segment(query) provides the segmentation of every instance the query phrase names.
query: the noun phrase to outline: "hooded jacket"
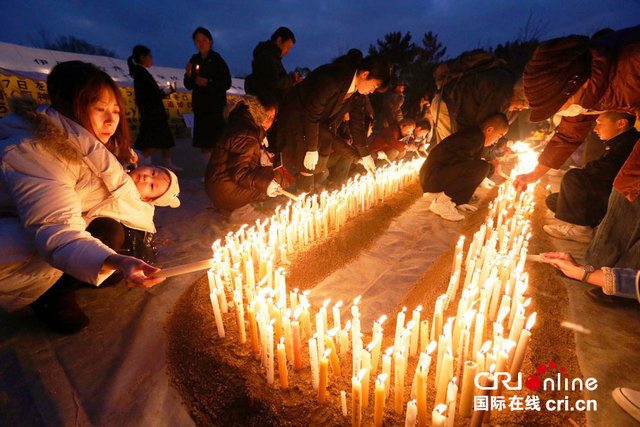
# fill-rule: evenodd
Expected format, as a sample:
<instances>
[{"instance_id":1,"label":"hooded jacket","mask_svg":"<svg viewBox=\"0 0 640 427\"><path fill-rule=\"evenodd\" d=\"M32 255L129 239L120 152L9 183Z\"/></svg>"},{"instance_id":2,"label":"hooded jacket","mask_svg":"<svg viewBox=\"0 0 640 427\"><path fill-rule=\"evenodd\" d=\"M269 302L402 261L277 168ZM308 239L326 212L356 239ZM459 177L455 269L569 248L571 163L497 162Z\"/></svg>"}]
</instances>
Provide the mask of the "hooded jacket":
<instances>
[{"instance_id":1,"label":"hooded jacket","mask_svg":"<svg viewBox=\"0 0 640 427\"><path fill-rule=\"evenodd\" d=\"M154 208L141 200L135 185L117 160L99 140L78 124L45 105L37 108L33 102L21 100L14 102L14 113L0 121L0 236L0 307L11 311L28 304L44 293L65 272L87 283L98 285L113 272L101 270L105 259L115 252L85 231L88 222L100 212L132 228L155 233L153 218Z\"/></svg>"}]
</instances>

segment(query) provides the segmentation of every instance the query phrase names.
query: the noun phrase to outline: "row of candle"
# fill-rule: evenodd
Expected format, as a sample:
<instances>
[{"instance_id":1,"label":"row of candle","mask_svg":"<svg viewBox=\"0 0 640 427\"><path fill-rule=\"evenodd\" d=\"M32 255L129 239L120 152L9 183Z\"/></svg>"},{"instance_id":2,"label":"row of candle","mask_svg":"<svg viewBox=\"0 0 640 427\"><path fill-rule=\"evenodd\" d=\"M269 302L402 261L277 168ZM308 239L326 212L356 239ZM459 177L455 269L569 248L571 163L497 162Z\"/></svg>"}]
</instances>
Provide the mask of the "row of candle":
<instances>
[{"instance_id":1,"label":"row of candle","mask_svg":"<svg viewBox=\"0 0 640 427\"><path fill-rule=\"evenodd\" d=\"M523 219L530 215L532 208L530 191L517 197L503 185L490 208L489 217L475 236L468 250L467 262L463 263L464 238L460 239L455 250L451 279L447 293L437 298L431 329L426 319L420 320L421 306L414 309L412 320L405 325L405 310L398 313L393 347L381 355L384 316L373 323L372 343L364 347L360 330L358 298L351 307L352 318L343 329L340 322L340 302L333 306L334 328L327 330L327 300L315 317L315 334L312 329L310 306L305 294L289 292L289 308L283 270L273 271L274 253L288 227L304 225L305 231L297 243L311 240L314 232L309 232L318 222L315 212L329 212L328 218L334 218L340 208L333 209L326 193L317 198L292 204L277 212L267 232L264 224L258 223L256 227L227 236L225 248L218 253L217 262L227 266L210 272L213 306L219 335L224 336L222 314L228 310L224 285L232 284L240 342L244 342L244 302L246 298L252 344L256 357L262 357L268 384L274 384L274 339L279 342L276 347L281 388L288 388L287 360L292 361L296 371L303 368L301 342L307 339L313 388L318 391L318 404L326 400L329 361L334 375L341 376L337 347L343 357L352 347L352 421L358 425L362 418L362 409L368 407L370 381L375 377L374 419L376 425L381 425L382 408L390 390L391 356L394 363L394 411L402 414L408 357L419 357L411 389L412 400L407 404L407 419L409 423L414 410L418 423L426 426L426 385L433 351L438 348L435 379L436 397L432 419L453 422L459 378L463 378L459 411L461 416L468 416L474 388L473 377L491 366L504 370L510 358L512 372L519 370L530 335L531 323L523 330L527 276L523 272L527 246L529 224ZM411 181L405 176L398 180L383 180L383 190L368 191L368 183L360 193L347 186L345 194L358 194L347 199L356 202L341 204L348 207L344 215L357 214L359 206L363 211L372 205L371 194L399 188ZM466 274L456 316L444 321L444 311L455 298L461 281L463 264ZM260 283L256 284L252 255L257 255ZM509 339L505 340L503 323L509 313ZM491 325L494 346L489 340L480 346ZM343 411L346 415L346 391L341 393ZM382 355L382 373L375 376ZM473 344L471 358L467 358L471 341ZM286 252L280 256L280 262L286 262ZM471 338L471 325L475 325L473 342ZM340 220L333 226L339 230ZM328 220L326 214L319 222ZM470 308L479 303L477 310Z\"/></svg>"}]
</instances>

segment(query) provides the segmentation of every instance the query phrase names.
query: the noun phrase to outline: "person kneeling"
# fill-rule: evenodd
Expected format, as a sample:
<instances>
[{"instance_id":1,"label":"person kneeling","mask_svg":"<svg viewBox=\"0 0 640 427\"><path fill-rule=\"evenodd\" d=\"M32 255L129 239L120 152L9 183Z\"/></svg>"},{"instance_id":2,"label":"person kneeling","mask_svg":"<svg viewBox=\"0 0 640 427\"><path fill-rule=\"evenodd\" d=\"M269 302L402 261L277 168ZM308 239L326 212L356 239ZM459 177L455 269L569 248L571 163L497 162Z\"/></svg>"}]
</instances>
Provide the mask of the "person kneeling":
<instances>
[{"instance_id":1,"label":"person kneeling","mask_svg":"<svg viewBox=\"0 0 640 427\"><path fill-rule=\"evenodd\" d=\"M276 113L276 102L266 98L262 100L248 94L225 107L225 117L228 122L220 142L216 147L206 170L205 181L206 192L216 207L231 211L230 222L252 222L265 217L254 210L250 203L267 197L276 197L279 193L283 176L274 170L270 156L264 144L266 131L271 127Z\"/></svg>"},{"instance_id":2,"label":"person kneeling","mask_svg":"<svg viewBox=\"0 0 640 427\"><path fill-rule=\"evenodd\" d=\"M495 143L506 134L509 125L505 115L501 113L496 113L485 119L480 127L473 127L454 133L446 138L432 150L420 170L420 183L425 193L435 193L429 209L446 220L455 221L463 220L464 216L456 209L456 204L460 209L473 210L468 204L474 192L481 182L493 172L493 167L486 161L481 158L484 147L489 146Z\"/></svg>"},{"instance_id":3,"label":"person kneeling","mask_svg":"<svg viewBox=\"0 0 640 427\"><path fill-rule=\"evenodd\" d=\"M401 122L392 124L385 128L375 136L373 140L369 145L369 153L376 153L378 159L383 160L394 161L404 157L407 150L412 151L418 150L416 145L404 143L404 139L412 137L416 126L415 120L409 119L403 119Z\"/></svg>"},{"instance_id":4,"label":"person kneeling","mask_svg":"<svg viewBox=\"0 0 640 427\"><path fill-rule=\"evenodd\" d=\"M555 213L555 217L563 223L555 225L545 225L542 229L553 237L585 243L590 242L593 236L593 228L599 224L606 214L608 202L613 186L614 179L633 149L640 136L639 132L633 128L635 117L626 113L612 112L605 112L597 118L594 130L605 143L605 152L601 157L588 163L582 168L570 169L562 179L559 193L554 193L548 196L546 200L547 207Z\"/></svg>"}]
</instances>

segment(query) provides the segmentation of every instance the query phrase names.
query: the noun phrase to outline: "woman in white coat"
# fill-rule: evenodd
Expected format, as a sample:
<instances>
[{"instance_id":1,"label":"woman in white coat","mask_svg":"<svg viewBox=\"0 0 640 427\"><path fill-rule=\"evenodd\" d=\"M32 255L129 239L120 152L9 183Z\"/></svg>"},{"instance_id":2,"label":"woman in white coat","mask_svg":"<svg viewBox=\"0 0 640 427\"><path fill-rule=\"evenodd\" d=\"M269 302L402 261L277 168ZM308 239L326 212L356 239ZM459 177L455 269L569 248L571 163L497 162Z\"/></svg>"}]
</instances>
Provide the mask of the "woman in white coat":
<instances>
[{"instance_id":1,"label":"woman in white coat","mask_svg":"<svg viewBox=\"0 0 640 427\"><path fill-rule=\"evenodd\" d=\"M162 280L150 277L157 269L134 257L121 255L116 252L124 242L123 224L134 229L155 232L153 221L154 207L142 201L133 181L129 178L120 163L131 155L122 97L112 78L91 64L74 61L57 65L51 72L47 81L51 106L37 106L24 100L13 100L13 113L0 121L0 265L0 308L10 311L31 304L36 316L53 330L62 333L75 333L90 322L76 303L73 291L81 282L97 286L114 271L121 271L130 286L150 287ZM118 209L111 209L111 218L94 218L91 214L103 205L115 203Z\"/></svg>"}]
</instances>

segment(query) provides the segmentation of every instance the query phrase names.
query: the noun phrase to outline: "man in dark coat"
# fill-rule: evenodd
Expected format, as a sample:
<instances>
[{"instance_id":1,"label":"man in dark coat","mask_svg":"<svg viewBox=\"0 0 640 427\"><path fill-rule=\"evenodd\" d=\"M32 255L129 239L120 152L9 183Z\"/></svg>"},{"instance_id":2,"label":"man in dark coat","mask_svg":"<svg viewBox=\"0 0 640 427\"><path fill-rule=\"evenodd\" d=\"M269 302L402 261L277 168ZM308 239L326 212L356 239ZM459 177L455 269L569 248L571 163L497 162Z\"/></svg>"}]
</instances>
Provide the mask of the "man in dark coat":
<instances>
[{"instance_id":1,"label":"man in dark coat","mask_svg":"<svg viewBox=\"0 0 640 427\"><path fill-rule=\"evenodd\" d=\"M513 184L520 190L540 178L551 168L557 169L575 150L588 134L599 112L606 111L625 112L637 116L640 112L640 79L636 78L640 63L640 25L618 31L593 39L583 36L571 36L550 40L540 45L527 65L523 77L524 88L532 110L531 121L542 121L556 113L564 115L554 135L539 158L539 164L533 172L518 176ZM640 212L640 145L637 143L615 178L605 217L600 224L585 254L585 261L597 268L603 266L640 269L640 228L636 226Z\"/></svg>"},{"instance_id":2,"label":"man in dark coat","mask_svg":"<svg viewBox=\"0 0 640 427\"><path fill-rule=\"evenodd\" d=\"M272 35L270 40L260 42L253 51L252 72L245 80L245 92L249 94L266 94L272 96L280 103L285 93L298 82L295 74L288 75L282 63L282 59L290 50L296 42L293 32L288 27L279 27Z\"/></svg>"},{"instance_id":3,"label":"man in dark coat","mask_svg":"<svg viewBox=\"0 0 640 427\"><path fill-rule=\"evenodd\" d=\"M597 226L605 215L609 198L615 177L631 152L640 135L633 127L635 117L624 113L608 112L600 115L596 121L596 126L594 130L605 143L605 152L600 158L586 164L584 168L577 168L571 169L563 176L559 193L554 193L548 196L546 202L550 210L554 212L556 218L564 222L557 225L547 225L543 227L546 232L554 237L582 242L589 242L593 236L593 227Z\"/></svg>"},{"instance_id":4,"label":"man in dark coat","mask_svg":"<svg viewBox=\"0 0 640 427\"><path fill-rule=\"evenodd\" d=\"M429 209L446 220L457 221L465 218L456 210L456 205L463 210L476 210L467 205L476 189L484 179L488 177L493 169L491 164L481 158L484 148L494 144L505 135L508 129L508 119L501 113L495 113L487 118L480 127L471 127L453 134L446 138L431 151L420 170L420 183L425 193L435 193Z\"/></svg>"},{"instance_id":5,"label":"man in dark coat","mask_svg":"<svg viewBox=\"0 0 640 427\"><path fill-rule=\"evenodd\" d=\"M328 158L333 150L344 157L348 156L369 169L376 169L373 160L369 154L366 143L365 110L365 96L390 80L390 68L387 62L378 57L366 57L358 64L348 62L323 65L310 73L306 79L294 87L287 95L279 112L279 126L277 134L277 146L281 147L284 166L299 174L298 189L307 192L314 189L314 175L324 175ZM350 118L349 126L354 145L350 146L342 139L337 137L337 129L348 112Z\"/></svg>"}]
</instances>

